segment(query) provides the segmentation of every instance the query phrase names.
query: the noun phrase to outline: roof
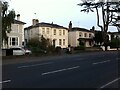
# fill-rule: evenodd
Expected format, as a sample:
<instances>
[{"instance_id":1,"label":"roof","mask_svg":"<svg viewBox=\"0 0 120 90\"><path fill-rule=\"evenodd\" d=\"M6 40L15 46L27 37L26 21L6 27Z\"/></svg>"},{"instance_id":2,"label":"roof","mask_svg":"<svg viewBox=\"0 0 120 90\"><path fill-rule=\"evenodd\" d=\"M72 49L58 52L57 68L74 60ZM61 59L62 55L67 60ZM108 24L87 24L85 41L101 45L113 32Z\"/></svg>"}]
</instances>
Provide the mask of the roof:
<instances>
[{"instance_id":1,"label":"roof","mask_svg":"<svg viewBox=\"0 0 120 90\"><path fill-rule=\"evenodd\" d=\"M73 29L72 27L72 31L78 31L89 32L93 32L89 30L84 28L74 27Z\"/></svg>"},{"instance_id":2,"label":"roof","mask_svg":"<svg viewBox=\"0 0 120 90\"><path fill-rule=\"evenodd\" d=\"M120 34L120 32L110 32L113 34Z\"/></svg>"},{"instance_id":3,"label":"roof","mask_svg":"<svg viewBox=\"0 0 120 90\"><path fill-rule=\"evenodd\" d=\"M28 27L25 28L25 30L30 29L37 27L49 27L54 28L67 29L68 31L68 28L55 24L42 22L35 25L32 25Z\"/></svg>"},{"instance_id":4,"label":"roof","mask_svg":"<svg viewBox=\"0 0 120 90\"><path fill-rule=\"evenodd\" d=\"M21 21L15 20L14 20L13 24L26 24L26 23Z\"/></svg>"}]
</instances>

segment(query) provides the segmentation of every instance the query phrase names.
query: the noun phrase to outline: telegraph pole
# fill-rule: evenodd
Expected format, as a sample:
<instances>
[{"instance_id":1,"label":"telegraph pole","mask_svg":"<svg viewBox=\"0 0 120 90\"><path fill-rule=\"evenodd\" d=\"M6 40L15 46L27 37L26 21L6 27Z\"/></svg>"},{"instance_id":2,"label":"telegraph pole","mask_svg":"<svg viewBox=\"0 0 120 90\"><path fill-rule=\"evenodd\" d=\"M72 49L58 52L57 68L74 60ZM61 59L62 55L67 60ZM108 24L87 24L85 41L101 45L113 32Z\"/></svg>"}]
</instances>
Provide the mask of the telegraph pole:
<instances>
[{"instance_id":1,"label":"telegraph pole","mask_svg":"<svg viewBox=\"0 0 120 90\"><path fill-rule=\"evenodd\" d=\"M1 51L2 43L2 1L0 1L0 81L2 81L2 49ZM2 84L0 82L0 90L2 89Z\"/></svg>"}]
</instances>

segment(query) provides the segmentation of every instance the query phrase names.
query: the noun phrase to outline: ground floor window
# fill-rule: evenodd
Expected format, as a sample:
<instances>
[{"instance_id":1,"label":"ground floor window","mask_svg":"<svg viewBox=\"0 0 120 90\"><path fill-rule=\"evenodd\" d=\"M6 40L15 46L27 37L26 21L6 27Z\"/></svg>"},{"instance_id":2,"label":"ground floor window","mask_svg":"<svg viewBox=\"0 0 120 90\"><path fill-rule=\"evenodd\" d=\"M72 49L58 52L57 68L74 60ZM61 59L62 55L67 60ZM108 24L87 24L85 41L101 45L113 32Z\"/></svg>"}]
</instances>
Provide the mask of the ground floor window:
<instances>
[{"instance_id":1,"label":"ground floor window","mask_svg":"<svg viewBox=\"0 0 120 90\"><path fill-rule=\"evenodd\" d=\"M63 39L63 45L65 45L65 39Z\"/></svg>"},{"instance_id":2,"label":"ground floor window","mask_svg":"<svg viewBox=\"0 0 120 90\"><path fill-rule=\"evenodd\" d=\"M10 37L10 46L18 46L18 37Z\"/></svg>"},{"instance_id":3,"label":"ground floor window","mask_svg":"<svg viewBox=\"0 0 120 90\"><path fill-rule=\"evenodd\" d=\"M62 45L62 41L63 40L59 39L59 45Z\"/></svg>"}]
</instances>

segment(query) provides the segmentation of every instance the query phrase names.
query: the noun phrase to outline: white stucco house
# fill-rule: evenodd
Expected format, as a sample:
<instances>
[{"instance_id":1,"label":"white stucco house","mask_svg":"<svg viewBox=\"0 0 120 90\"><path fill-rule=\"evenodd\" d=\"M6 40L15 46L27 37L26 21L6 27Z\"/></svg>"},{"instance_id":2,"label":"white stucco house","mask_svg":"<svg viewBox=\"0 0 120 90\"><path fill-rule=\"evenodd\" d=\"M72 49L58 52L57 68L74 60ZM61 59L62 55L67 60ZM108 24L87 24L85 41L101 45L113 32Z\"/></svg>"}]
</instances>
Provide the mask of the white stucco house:
<instances>
[{"instance_id":1,"label":"white stucco house","mask_svg":"<svg viewBox=\"0 0 120 90\"><path fill-rule=\"evenodd\" d=\"M17 15L17 20L13 20L15 21L11 24L11 29L10 33L7 33L8 39L8 45L3 45L3 48L9 48L13 46L17 46L21 47L24 46L24 24L27 24L24 22L20 21L20 14ZM4 43L3 42L3 44L4 44Z\"/></svg>"},{"instance_id":2,"label":"white stucco house","mask_svg":"<svg viewBox=\"0 0 120 90\"><path fill-rule=\"evenodd\" d=\"M67 48L68 46L68 29L65 27L55 24L51 23L49 23L41 22L40 24L38 19L33 19L32 21L32 25L28 27L27 27L24 29L25 33L25 39L26 43L29 42L30 39L35 38L39 38L39 41L41 37L43 34L43 37L50 40L53 46L54 45L55 47L60 46L62 48Z\"/></svg>"},{"instance_id":3,"label":"white stucco house","mask_svg":"<svg viewBox=\"0 0 120 90\"><path fill-rule=\"evenodd\" d=\"M84 28L74 27L70 29L68 37L69 37L69 41L68 41L70 46L75 47L82 45L83 45L84 42L84 46L87 47L92 47L94 44L93 38L94 36L94 32L91 31Z\"/></svg>"}]
</instances>

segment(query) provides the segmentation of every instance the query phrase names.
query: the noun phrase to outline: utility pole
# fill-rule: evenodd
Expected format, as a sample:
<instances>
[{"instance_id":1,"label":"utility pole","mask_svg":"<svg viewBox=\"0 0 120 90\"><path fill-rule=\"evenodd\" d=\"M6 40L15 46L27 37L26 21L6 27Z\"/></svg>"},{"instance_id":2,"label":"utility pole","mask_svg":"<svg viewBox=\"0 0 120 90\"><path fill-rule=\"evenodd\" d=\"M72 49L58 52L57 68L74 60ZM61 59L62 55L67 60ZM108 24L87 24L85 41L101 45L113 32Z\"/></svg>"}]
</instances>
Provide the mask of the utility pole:
<instances>
[{"instance_id":1,"label":"utility pole","mask_svg":"<svg viewBox=\"0 0 120 90\"><path fill-rule=\"evenodd\" d=\"M2 81L2 48L1 50L2 44L2 1L0 1L0 81ZM2 84L0 82L0 90L2 89Z\"/></svg>"}]
</instances>

